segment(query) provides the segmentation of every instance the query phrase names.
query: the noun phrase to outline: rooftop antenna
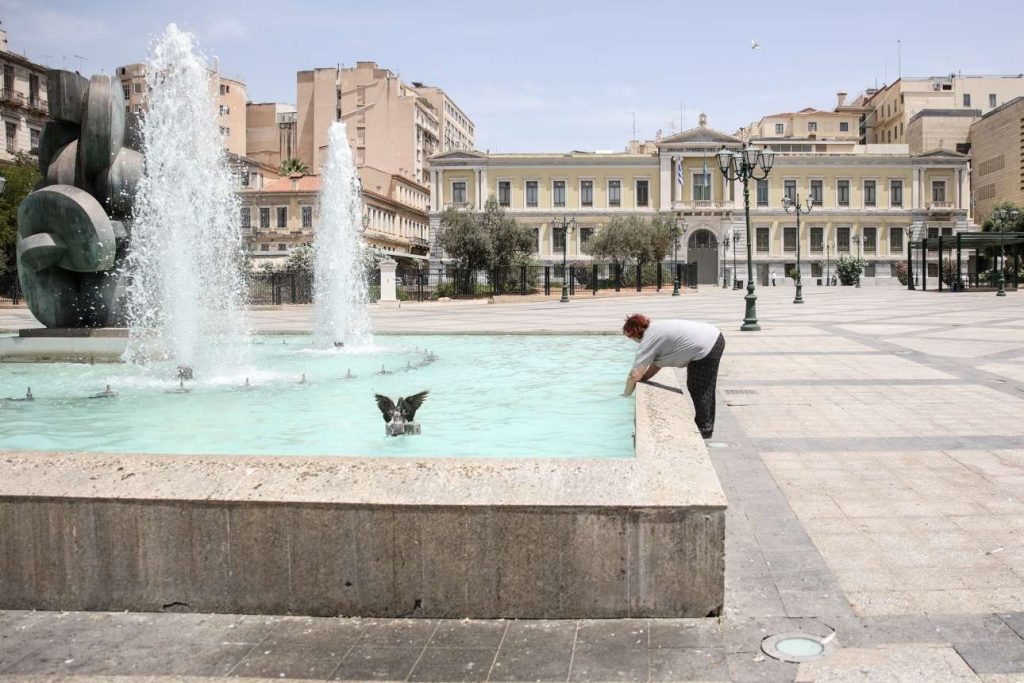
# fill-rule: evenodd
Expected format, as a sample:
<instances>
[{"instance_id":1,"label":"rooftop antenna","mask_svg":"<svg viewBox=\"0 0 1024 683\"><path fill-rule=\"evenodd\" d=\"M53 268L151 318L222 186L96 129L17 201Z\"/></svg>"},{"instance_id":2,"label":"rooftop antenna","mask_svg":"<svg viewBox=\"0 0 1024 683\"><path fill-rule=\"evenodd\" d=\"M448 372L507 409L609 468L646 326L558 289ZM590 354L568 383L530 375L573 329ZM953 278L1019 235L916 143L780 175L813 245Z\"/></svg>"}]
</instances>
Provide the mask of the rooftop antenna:
<instances>
[{"instance_id":1,"label":"rooftop antenna","mask_svg":"<svg viewBox=\"0 0 1024 683\"><path fill-rule=\"evenodd\" d=\"M636 121L635 112L631 112L632 118L632 140L637 140L636 125Z\"/></svg>"},{"instance_id":2,"label":"rooftop antenna","mask_svg":"<svg viewBox=\"0 0 1024 683\"><path fill-rule=\"evenodd\" d=\"M902 74L901 61L901 40L897 39L898 63L898 78L901 78Z\"/></svg>"},{"instance_id":3,"label":"rooftop antenna","mask_svg":"<svg viewBox=\"0 0 1024 683\"><path fill-rule=\"evenodd\" d=\"M686 130L685 125L685 105L680 104L680 131Z\"/></svg>"},{"instance_id":4,"label":"rooftop antenna","mask_svg":"<svg viewBox=\"0 0 1024 683\"><path fill-rule=\"evenodd\" d=\"M74 54L73 57L74 58L79 60L79 67L78 71L81 72L83 66L82 63L84 61L88 61L88 58L80 55Z\"/></svg>"}]
</instances>

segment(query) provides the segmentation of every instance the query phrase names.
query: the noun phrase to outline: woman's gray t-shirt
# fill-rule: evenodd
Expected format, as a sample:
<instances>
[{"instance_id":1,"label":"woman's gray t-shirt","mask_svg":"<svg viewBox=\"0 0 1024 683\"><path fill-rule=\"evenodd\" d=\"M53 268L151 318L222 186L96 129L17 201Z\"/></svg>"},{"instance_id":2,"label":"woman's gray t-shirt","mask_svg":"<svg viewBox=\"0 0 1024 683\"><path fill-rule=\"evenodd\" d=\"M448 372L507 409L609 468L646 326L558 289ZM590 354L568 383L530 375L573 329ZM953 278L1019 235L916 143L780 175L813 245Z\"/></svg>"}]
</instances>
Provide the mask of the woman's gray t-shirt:
<instances>
[{"instance_id":1,"label":"woman's gray t-shirt","mask_svg":"<svg viewBox=\"0 0 1024 683\"><path fill-rule=\"evenodd\" d=\"M652 321L645 332L634 361L634 368L642 367L654 364L660 367L684 367L694 360L700 360L709 354L717 341L720 334L719 328L709 324L695 321L677 319Z\"/></svg>"}]
</instances>

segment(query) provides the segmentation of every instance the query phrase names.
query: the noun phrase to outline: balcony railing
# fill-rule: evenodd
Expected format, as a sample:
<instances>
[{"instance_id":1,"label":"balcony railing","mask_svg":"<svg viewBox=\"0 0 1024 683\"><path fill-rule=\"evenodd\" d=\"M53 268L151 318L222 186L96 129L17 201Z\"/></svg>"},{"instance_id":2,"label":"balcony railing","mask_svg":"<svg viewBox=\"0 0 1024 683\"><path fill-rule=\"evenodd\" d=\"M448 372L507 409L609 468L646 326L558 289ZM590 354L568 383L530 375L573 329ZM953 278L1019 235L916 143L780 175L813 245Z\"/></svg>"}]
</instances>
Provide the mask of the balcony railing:
<instances>
[{"instance_id":1,"label":"balcony railing","mask_svg":"<svg viewBox=\"0 0 1024 683\"><path fill-rule=\"evenodd\" d=\"M25 102L25 98L23 94L8 88L0 89L0 101L7 103L14 104L18 106L24 106Z\"/></svg>"},{"instance_id":2,"label":"balcony railing","mask_svg":"<svg viewBox=\"0 0 1024 683\"><path fill-rule=\"evenodd\" d=\"M48 102L38 97L29 97L29 109L44 114L48 114Z\"/></svg>"},{"instance_id":3,"label":"balcony railing","mask_svg":"<svg viewBox=\"0 0 1024 683\"><path fill-rule=\"evenodd\" d=\"M684 201L677 201L673 203L675 208L691 210L719 210L725 208L726 204L724 202L716 200L688 200Z\"/></svg>"},{"instance_id":4,"label":"balcony railing","mask_svg":"<svg viewBox=\"0 0 1024 683\"><path fill-rule=\"evenodd\" d=\"M934 211L948 211L954 208L953 202L943 201L933 201L928 205L928 209Z\"/></svg>"}]
</instances>

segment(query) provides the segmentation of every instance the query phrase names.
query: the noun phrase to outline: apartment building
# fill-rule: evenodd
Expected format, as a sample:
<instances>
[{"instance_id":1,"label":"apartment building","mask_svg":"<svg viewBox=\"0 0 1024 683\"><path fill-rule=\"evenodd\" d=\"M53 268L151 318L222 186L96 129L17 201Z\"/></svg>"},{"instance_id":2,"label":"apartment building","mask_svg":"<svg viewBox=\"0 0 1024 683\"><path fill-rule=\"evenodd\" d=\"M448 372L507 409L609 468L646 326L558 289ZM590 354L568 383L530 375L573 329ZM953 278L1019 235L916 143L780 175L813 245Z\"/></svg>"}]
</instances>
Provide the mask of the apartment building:
<instances>
[{"instance_id":1,"label":"apartment building","mask_svg":"<svg viewBox=\"0 0 1024 683\"><path fill-rule=\"evenodd\" d=\"M270 263L276 269L282 268L290 255L296 248L313 242L320 218L318 202L322 184L321 175L293 174L287 177L267 181L258 187L254 185L239 188L240 224L249 246L250 263L257 269L264 263ZM427 189L408 179L374 169L365 168L360 171L366 224L363 238L368 246L388 254L399 261L425 261L428 246Z\"/></svg>"},{"instance_id":2,"label":"apartment building","mask_svg":"<svg viewBox=\"0 0 1024 683\"><path fill-rule=\"evenodd\" d=\"M952 73L946 76L920 77L903 77L869 95L863 102L870 110L864 118L864 143L906 143L907 130L914 116L923 110L978 110L982 115L1015 98L1024 95L1024 74L1008 75L965 75ZM951 144L951 149L965 151L966 137Z\"/></svg>"},{"instance_id":3,"label":"apartment building","mask_svg":"<svg viewBox=\"0 0 1024 683\"><path fill-rule=\"evenodd\" d=\"M393 72L372 62L358 62L354 68L323 68L299 72L297 78L297 156L318 172L325 159L328 130L333 121L345 121L357 167L369 166L407 178L422 185L428 184L428 158L444 149L443 129L453 149L473 145L473 123L441 89L405 83Z\"/></svg>"},{"instance_id":4,"label":"apartment building","mask_svg":"<svg viewBox=\"0 0 1024 683\"><path fill-rule=\"evenodd\" d=\"M475 131L474 124L460 107L440 88L433 86L429 86L414 81L413 86L417 92L429 101L438 117L439 133L439 152L445 152L457 149L475 149Z\"/></svg>"},{"instance_id":5,"label":"apartment building","mask_svg":"<svg viewBox=\"0 0 1024 683\"><path fill-rule=\"evenodd\" d=\"M6 31L0 28L0 67L2 74L0 93L0 116L3 120L5 144L0 151L0 161L12 162L19 154L36 155L43 126L48 116L47 78L46 68L10 51Z\"/></svg>"},{"instance_id":6,"label":"apartment building","mask_svg":"<svg viewBox=\"0 0 1024 683\"><path fill-rule=\"evenodd\" d=\"M971 152L973 160L971 175L975 201L974 210L979 224L988 218L996 204L1007 201L1024 206L1024 97L1018 97L988 112L973 124L970 129Z\"/></svg>"},{"instance_id":7,"label":"apartment building","mask_svg":"<svg viewBox=\"0 0 1024 683\"><path fill-rule=\"evenodd\" d=\"M226 149L234 154L246 155L246 86L243 81L229 77L217 70L210 70L210 88L218 110L218 125ZM145 110L147 105L146 64L130 64L117 67L116 74L122 85L126 111L138 114Z\"/></svg>"},{"instance_id":8,"label":"apartment building","mask_svg":"<svg viewBox=\"0 0 1024 683\"><path fill-rule=\"evenodd\" d=\"M450 207L477 211L491 195L517 220L535 230L535 259L548 264L561 263L565 235L554 224L564 216L575 216L578 227L566 246L569 259L587 260L586 243L612 216L629 213L650 216L657 212L671 214L686 231L680 243L679 260L698 263L698 281L707 284L745 278L745 228L742 184L729 181L719 171L715 153L723 147L738 151L747 140L711 129L702 114L699 127L655 141L651 153L486 154L461 150L440 154L431 159L431 255L433 270L445 260L438 243L441 212ZM971 230L968 158L960 153L941 150L912 156L906 145L861 145L854 133L857 116L819 118L817 113L806 111L762 119L769 136L751 135L748 141L777 150L775 166L766 180L750 184L751 235L757 280L765 284L772 270L781 277L795 268L798 242L801 250L802 274L812 283L840 254L862 255L868 262L864 283L895 284L895 263L906 258L907 239ZM848 122L847 139L776 138L776 122L803 131L813 121ZM783 196L811 198L815 209L802 219L798 236L795 217L784 212ZM733 273L733 249L740 253ZM937 277L937 262L927 267Z\"/></svg>"},{"instance_id":9,"label":"apartment building","mask_svg":"<svg viewBox=\"0 0 1024 683\"><path fill-rule=\"evenodd\" d=\"M278 103L250 103L246 104L246 156L269 166L278 168L283 160L296 157L297 153L297 111L294 105Z\"/></svg>"}]
</instances>

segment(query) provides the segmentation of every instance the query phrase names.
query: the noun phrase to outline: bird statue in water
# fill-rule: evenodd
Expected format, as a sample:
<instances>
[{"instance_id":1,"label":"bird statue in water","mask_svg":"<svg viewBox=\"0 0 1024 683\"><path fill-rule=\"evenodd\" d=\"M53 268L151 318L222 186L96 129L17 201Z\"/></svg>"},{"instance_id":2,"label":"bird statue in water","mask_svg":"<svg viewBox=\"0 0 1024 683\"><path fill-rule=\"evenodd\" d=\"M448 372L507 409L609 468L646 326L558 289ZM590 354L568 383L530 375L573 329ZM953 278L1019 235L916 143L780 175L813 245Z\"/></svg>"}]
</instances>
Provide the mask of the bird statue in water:
<instances>
[{"instance_id":1,"label":"bird statue in water","mask_svg":"<svg viewBox=\"0 0 1024 683\"><path fill-rule=\"evenodd\" d=\"M397 403L388 397L379 394L375 394L376 401L386 424L385 436L399 436L409 434L421 434L420 424L414 421L417 412L430 392L426 390L407 397L399 397Z\"/></svg>"}]
</instances>

